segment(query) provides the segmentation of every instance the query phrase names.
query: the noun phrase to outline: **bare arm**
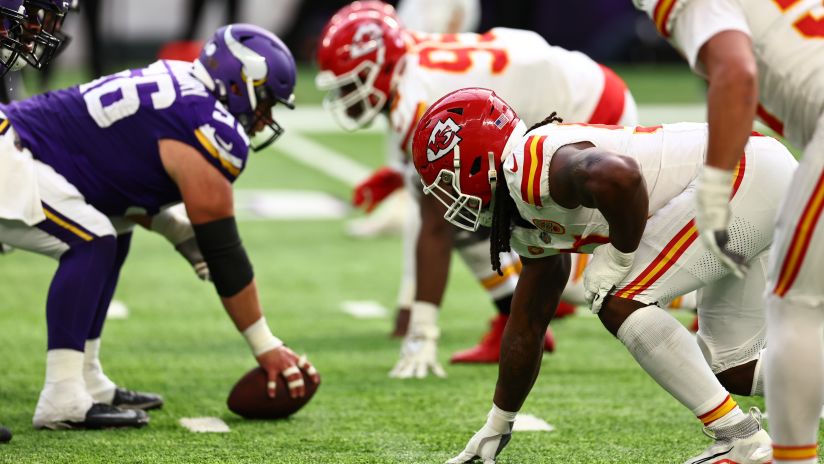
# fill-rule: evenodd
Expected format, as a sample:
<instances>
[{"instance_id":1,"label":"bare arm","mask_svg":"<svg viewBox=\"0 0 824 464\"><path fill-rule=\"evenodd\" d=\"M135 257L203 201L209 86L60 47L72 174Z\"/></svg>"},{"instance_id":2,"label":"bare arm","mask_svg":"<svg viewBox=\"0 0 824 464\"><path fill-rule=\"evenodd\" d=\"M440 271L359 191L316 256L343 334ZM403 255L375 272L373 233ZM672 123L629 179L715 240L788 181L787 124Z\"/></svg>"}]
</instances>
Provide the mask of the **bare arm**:
<instances>
[{"instance_id":1,"label":"bare arm","mask_svg":"<svg viewBox=\"0 0 824 464\"><path fill-rule=\"evenodd\" d=\"M183 143L172 140L160 140L160 155L164 166L180 190L189 217L194 225L202 224L234 216L232 187L228 180L224 177L193 148ZM238 330L243 331L260 318L262 314L255 282L253 281L233 296L220 298L224 307Z\"/></svg>"},{"instance_id":2,"label":"bare arm","mask_svg":"<svg viewBox=\"0 0 824 464\"><path fill-rule=\"evenodd\" d=\"M454 233L453 226L443 219L444 208L432 195L424 195L420 203L421 219L421 227L416 246L416 289L415 300L431 303L440 306L446 287L451 259Z\"/></svg>"},{"instance_id":3,"label":"bare arm","mask_svg":"<svg viewBox=\"0 0 824 464\"><path fill-rule=\"evenodd\" d=\"M510 316L503 334L499 372L494 398L494 404L504 411L518 411L521 407L532 387L539 372L543 351L543 341L547 328L557 306L570 272L570 260L566 254L537 259L521 258L523 268L513 297Z\"/></svg>"},{"instance_id":4,"label":"bare arm","mask_svg":"<svg viewBox=\"0 0 824 464\"><path fill-rule=\"evenodd\" d=\"M566 208L576 208L580 206L598 209L608 222L610 229L610 241L615 248L623 252L632 252L637 249L646 224L649 200L644 179L637 162L632 158L595 147L591 143L585 142L563 146L556 151L550 164L550 195L560 205Z\"/></svg>"},{"instance_id":5,"label":"bare arm","mask_svg":"<svg viewBox=\"0 0 824 464\"><path fill-rule=\"evenodd\" d=\"M743 152L752 129L758 98L757 68L750 38L745 33L738 31L724 31L714 36L703 45L699 52L698 59L704 66L709 81L708 98L709 143L706 163L719 169L730 170L734 169Z\"/></svg>"}]
</instances>

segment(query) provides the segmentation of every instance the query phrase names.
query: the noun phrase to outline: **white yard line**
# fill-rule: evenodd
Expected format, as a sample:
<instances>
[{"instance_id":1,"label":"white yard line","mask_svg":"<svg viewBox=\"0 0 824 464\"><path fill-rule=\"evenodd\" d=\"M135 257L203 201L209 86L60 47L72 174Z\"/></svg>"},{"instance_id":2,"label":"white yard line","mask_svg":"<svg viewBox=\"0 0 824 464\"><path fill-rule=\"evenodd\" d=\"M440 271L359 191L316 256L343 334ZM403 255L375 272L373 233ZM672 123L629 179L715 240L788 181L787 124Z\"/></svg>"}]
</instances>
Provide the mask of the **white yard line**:
<instances>
[{"instance_id":1,"label":"white yard line","mask_svg":"<svg viewBox=\"0 0 824 464\"><path fill-rule=\"evenodd\" d=\"M355 186L372 172L373 170L330 148L294 131L284 135L283 140L279 141L277 148L292 160L321 172L350 186ZM380 152L374 156L384 156Z\"/></svg>"},{"instance_id":2,"label":"white yard line","mask_svg":"<svg viewBox=\"0 0 824 464\"><path fill-rule=\"evenodd\" d=\"M530 414L518 413L513 426L513 431L521 432L526 431L551 432L555 430L554 426L539 418Z\"/></svg>"},{"instance_id":3,"label":"white yard line","mask_svg":"<svg viewBox=\"0 0 824 464\"><path fill-rule=\"evenodd\" d=\"M379 319L386 318L388 314L387 309L379 303L374 301L344 301L341 305L342 311L359 319Z\"/></svg>"}]
</instances>

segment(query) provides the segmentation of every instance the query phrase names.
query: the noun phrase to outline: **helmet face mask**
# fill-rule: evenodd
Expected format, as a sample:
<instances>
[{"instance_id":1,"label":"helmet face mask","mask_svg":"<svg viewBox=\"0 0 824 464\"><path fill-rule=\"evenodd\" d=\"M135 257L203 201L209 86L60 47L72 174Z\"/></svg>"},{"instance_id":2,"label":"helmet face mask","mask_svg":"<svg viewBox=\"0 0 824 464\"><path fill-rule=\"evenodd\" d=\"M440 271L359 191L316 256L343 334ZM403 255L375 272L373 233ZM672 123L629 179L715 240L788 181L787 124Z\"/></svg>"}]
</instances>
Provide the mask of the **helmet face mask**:
<instances>
[{"instance_id":1,"label":"helmet face mask","mask_svg":"<svg viewBox=\"0 0 824 464\"><path fill-rule=\"evenodd\" d=\"M37 69L42 69L63 50L70 39L61 29L70 4L61 0L20 0L4 3L5 7L0 7L0 49L0 76L10 71L19 70L27 64ZM18 9L9 8L17 4Z\"/></svg>"},{"instance_id":2,"label":"helmet face mask","mask_svg":"<svg viewBox=\"0 0 824 464\"><path fill-rule=\"evenodd\" d=\"M382 110L388 99L387 95L378 89L374 85L383 64L383 50L380 49L377 62L367 60L360 63L355 69L337 76L329 71L321 71L316 78L317 89L328 92L323 100L323 106L332 113L339 125L346 130L351 131L368 126Z\"/></svg>"},{"instance_id":3,"label":"helmet face mask","mask_svg":"<svg viewBox=\"0 0 824 464\"><path fill-rule=\"evenodd\" d=\"M491 215L490 208L483 208L483 200L478 196L462 193L459 184L459 173L454 172L443 168L437 175L434 182L428 185L422 180L424 193L432 196L447 208L443 219L459 228L472 232L477 231L480 225L489 226L491 222ZM456 147L456 158L458 158L460 149Z\"/></svg>"}]
</instances>

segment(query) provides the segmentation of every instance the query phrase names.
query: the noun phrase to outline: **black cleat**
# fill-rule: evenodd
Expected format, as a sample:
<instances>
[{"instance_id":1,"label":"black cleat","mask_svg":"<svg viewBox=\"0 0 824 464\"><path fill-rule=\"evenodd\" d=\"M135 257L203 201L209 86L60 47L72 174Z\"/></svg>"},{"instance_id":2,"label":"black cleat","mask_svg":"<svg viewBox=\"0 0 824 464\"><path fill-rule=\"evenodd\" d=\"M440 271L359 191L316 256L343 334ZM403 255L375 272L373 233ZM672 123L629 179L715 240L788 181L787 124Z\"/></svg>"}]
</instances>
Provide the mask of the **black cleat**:
<instances>
[{"instance_id":1,"label":"black cleat","mask_svg":"<svg viewBox=\"0 0 824 464\"><path fill-rule=\"evenodd\" d=\"M90 409L86 413L85 420L81 422L67 421L60 421L43 424L37 427L55 430L72 429L92 429L115 428L130 427L139 428L148 424L149 418L145 411L123 409L101 403L94 403Z\"/></svg>"},{"instance_id":2,"label":"black cleat","mask_svg":"<svg viewBox=\"0 0 824 464\"><path fill-rule=\"evenodd\" d=\"M12 438L12 432L7 428L1 425L0 426L0 443L8 443Z\"/></svg>"},{"instance_id":3,"label":"black cleat","mask_svg":"<svg viewBox=\"0 0 824 464\"><path fill-rule=\"evenodd\" d=\"M117 387L111 405L124 409L147 410L158 409L162 408L164 401L161 395L152 393L138 392Z\"/></svg>"}]
</instances>

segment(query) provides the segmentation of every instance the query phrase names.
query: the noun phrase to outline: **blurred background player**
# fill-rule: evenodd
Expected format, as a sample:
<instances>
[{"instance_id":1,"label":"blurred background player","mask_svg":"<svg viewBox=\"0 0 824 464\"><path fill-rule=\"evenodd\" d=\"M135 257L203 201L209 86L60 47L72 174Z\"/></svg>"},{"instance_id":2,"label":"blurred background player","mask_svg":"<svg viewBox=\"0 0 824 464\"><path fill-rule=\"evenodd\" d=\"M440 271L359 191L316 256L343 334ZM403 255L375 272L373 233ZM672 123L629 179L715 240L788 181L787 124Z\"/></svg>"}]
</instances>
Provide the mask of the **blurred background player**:
<instances>
[{"instance_id":1,"label":"blurred background player","mask_svg":"<svg viewBox=\"0 0 824 464\"><path fill-rule=\"evenodd\" d=\"M342 127L353 130L369 125L380 113L387 114L390 125L390 168L381 170L367 182L405 184L420 205L420 211L411 210L420 220L410 217L404 255L406 279L400 292L414 295L408 333L404 341L401 357L391 375L399 377L426 376L429 370L443 374L435 358L438 335L437 314L446 285L451 254L447 251L455 247L494 302L500 314L492 322L491 330L477 347L452 357L452 362L496 362L520 263L515 255L504 257L503 276L493 272L488 265L488 228L477 232L457 231L441 220L442 211L435 200L420 195L419 180L407 162L414 128L427 106L446 92L470 85L481 85L494 88L510 98L531 124L545 117L543 108L556 107L573 121L613 124L636 122L636 109L631 94L617 75L582 54L551 46L533 32L499 28L480 35L471 33L442 35L417 34L405 28L393 13L381 8L353 10L349 7L331 19L322 33L318 51L319 73L315 83L328 93L324 103ZM548 331L544 348L551 350L554 344ZM535 82L541 89L525 86L523 82Z\"/></svg>"},{"instance_id":2,"label":"blurred background player","mask_svg":"<svg viewBox=\"0 0 824 464\"><path fill-rule=\"evenodd\" d=\"M464 452L449 463L470 462L479 457L491 463L508 441L515 417L533 385L541 365L540 338L561 295L569 270L565 253L592 253L583 279L589 305L607 330L620 340L642 368L670 394L695 414L716 442L686 464L713 463L765 464L771 461L770 438L761 427L759 413L744 414L729 394L762 395L764 390L761 367L765 333L762 292L766 285L766 264L773 231L773 219L798 163L777 140L753 133L734 178L734 188L728 200L738 222L730 241L753 267L744 280L732 274L698 238L695 222L695 180L701 171L708 144L706 124L686 123L650 127L561 124L554 114L528 130L510 106L490 90L473 88L454 92L437 101L424 115L414 137L413 158L427 194L447 207L446 220L457 226L471 230L492 223L492 266L501 271L501 257L513 249L522 257L523 269L513 300L512 316L504 334L499 375L492 408L486 426L474 436ZM697 340L658 303L700 288L698 308L702 323Z\"/></svg>"},{"instance_id":3,"label":"blurred background player","mask_svg":"<svg viewBox=\"0 0 824 464\"><path fill-rule=\"evenodd\" d=\"M243 332L259 364L269 373L269 395L274 395L275 380L280 374L288 380L291 395L303 395L304 387L300 368L315 376L314 368L273 336L261 311L251 265L238 236L233 213L231 182L243 171L250 143L255 150L268 146L284 131L271 114L276 103L291 108L296 68L290 52L275 35L255 26L239 24L218 29L195 63L158 61L148 67L107 76L84 85L50 93L1 107L4 115L0 173L15 172L0 183L4 190L0 207L0 241L60 259L47 302L48 342L46 380L32 421L36 428L84 428L145 425L149 418L143 411L122 409L95 401L84 379L84 352L87 340L99 338L108 306L129 246L128 238L117 238L110 216L123 216L148 227L151 216L165 206L182 200L194 225L195 235L223 304L238 329ZM114 94L137 98L107 98Z\"/></svg>"},{"instance_id":4,"label":"blurred background player","mask_svg":"<svg viewBox=\"0 0 824 464\"><path fill-rule=\"evenodd\" d=\"M727 242L737 222L726 201L732 186L732 171L743 151L756 114L773 129L805 152L780 212L770 264L767 298L767 335L770 348L767 360L767 403L773 437L775 463L817 463L817 441L821 409L824 404L824 348L822 344L824 293L819 265L824 259L824 240L821 217L824 194L824 24L820 0L755 1L708 0L635 0L636 6L650 16L661 34L685 56L693 70L708 80L709 147L704 172L698 186L696 221L702 238L725 264L739 274L748 272L740 259L741 250Z\"/></svg>"}]
</instances>

